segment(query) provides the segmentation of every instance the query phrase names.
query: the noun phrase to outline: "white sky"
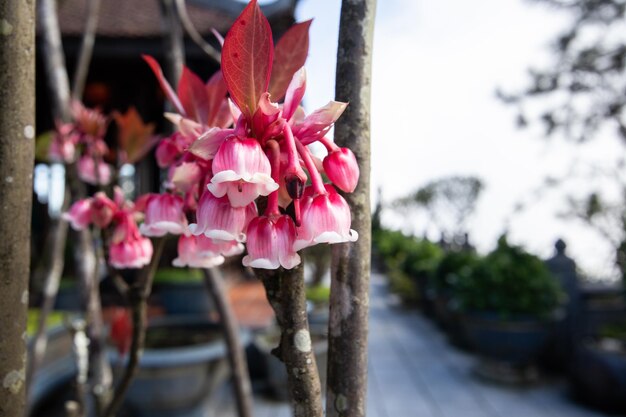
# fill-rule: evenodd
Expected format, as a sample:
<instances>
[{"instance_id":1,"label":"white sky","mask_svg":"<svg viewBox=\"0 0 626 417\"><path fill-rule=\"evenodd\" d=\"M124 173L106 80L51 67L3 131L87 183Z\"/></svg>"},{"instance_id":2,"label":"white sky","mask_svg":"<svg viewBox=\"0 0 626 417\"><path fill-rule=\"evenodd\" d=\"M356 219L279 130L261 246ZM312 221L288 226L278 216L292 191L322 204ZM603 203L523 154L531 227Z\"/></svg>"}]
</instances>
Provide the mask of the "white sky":
<instances>
[{"instance_id":1,"label":"white sky","mask_svg":"<svg viewBox=\"0 0 626 417\"><path fill-rule=\"evenodd\" d=\"M510 91L525 85L527 68L531 65L545 63L548 57L547 45L567 22L565 16L552 12L544 6L521 0L378 0L375 34L372 103L372 192L374 201L377 187L383 186L383 200L387 202L412 191L429 181L449 175L476 175L485 182L486 188L470 226L471 241L483 252L489 251L508 224L509 239L544 257L551 255L554 241L561 236L567 241L569 252L584 270L595 276L606 276L612 272L612 255L609 245L577 221L560 219L555 215L566 207L562 194L545 196L537 201L528 196L541 185L545 175L565 175L573 159L604 161L624 151L612 138L601 139L584 146L567 145L561 140L544 141L538 129L518 131L515 127L515 109L498 102L493 91L499 86ZM309 89L306 96L307 108L315 109L334 97L334 72L340 5L340 0L302 0L297 11L299 21L314 17L307 71ZM513 215L513 205L522 200L536 202L521 214ZM397 214L388 211L383 219L386 224L399 226L403 223ZM418 218L406 230L422 234L428 226ZM572 186L581 191L590 184L580 181Z\"/></svg>"}]
</instances>

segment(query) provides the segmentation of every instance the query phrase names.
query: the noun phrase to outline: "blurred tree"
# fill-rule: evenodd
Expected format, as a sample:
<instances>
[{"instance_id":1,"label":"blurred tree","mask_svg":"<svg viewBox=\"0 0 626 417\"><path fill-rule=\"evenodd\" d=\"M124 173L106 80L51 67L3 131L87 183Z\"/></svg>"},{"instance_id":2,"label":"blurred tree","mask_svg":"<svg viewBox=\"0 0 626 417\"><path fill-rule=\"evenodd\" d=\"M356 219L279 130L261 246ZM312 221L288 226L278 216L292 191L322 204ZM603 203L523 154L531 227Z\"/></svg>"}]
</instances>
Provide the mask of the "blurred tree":
<instances>
[{"instance_id":1,"label":"blurred tree","mask_svg":"<svg viewBox=\"0 0 626 417\"><path fill-rule=\"evenodd\" d=\"M571 17L571 23L552 43L554 61L544 69L529 69L530 80L526 88L520 92L512 94L497 91L498 97L506 103L517 106L519 111L517 122L520 127L525 127L534 121L541 123L547 137L559 135L578 144L606 134L612 135L626 144L626 0L530 0L548 6ZM607 190L599 187L583 197L568 197L569 208L565 216L578 218L594 229L613 246L615 253L615 262L624 278L626 273L626 188L624 177L625 159L619 156L614 167L607 167L612 173L604 177L605 185L611 185L623 190L617 198L608 196ZM536 102L540 109L539 113L531 117L527 116L528 108ZM568 177L556 180L557 186L572 178ZM605 166L591 171L599 172L608 170Z\"/></svg>"},{"instance_id":2,"label":"blurred tree","mask_svg":"<svg viewBox=\"0 0 626 417\"><path fill-rule=\"evenodd\" d=\"M522 92L511 94L498 91L498 96L505 102L519 106L518 124L522 127L527 125L528 119L524 111L524 104L541 98L545 106L538 116L548 136L558 132L573 140L585 141L594 137L602 126L612 126L626 145L626 124L624 112L626 105L626 41L625 0L531 0L548 5L572 17L572 24L553 41L554 62L544 69L529 69L530 83Z\"/></svg>"},{"instance_id":3,"label":"blurred tree","mask_svg":"<svg viewBox=\"0 0 626 417\"><path fill-rule=\"evenodd\" d=\"M432 181L410 194L394 201L393 205L396 209L407 210L424 210L429 217L430 222L434 224L443 234L457 239L463 236L467 230L467 221L475 209L476 204L481 193L484 188L484 184L479 178L471 176L451 176Z\"/></svg>"}]
</instances>

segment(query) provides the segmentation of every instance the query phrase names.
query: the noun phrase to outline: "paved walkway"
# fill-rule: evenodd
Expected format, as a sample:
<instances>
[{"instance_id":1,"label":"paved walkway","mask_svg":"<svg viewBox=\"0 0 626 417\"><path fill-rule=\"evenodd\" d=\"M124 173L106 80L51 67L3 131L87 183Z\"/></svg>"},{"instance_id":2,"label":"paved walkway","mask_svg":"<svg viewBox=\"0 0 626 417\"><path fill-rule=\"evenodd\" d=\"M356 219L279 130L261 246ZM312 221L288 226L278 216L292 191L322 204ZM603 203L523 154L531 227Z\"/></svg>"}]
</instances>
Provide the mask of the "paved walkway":
<instances>
[{"instance_id":1,"label":"paved walkway","mask_svg":"<svg viewBox=\"0 0 626 417\"><path fill-rule=\"evenodd\" d=\"M582 408L569 400L564 382L545 383L532 388L522 389L486 383L472 375L475 357L451 347L444 336L433 324L415 311L405 309L397 305L387 291L384 277L375 273L372 278L369 351L369 370L368 417L597 417L605 415Z\"/></svg>"},{"instance_id":2,"label":"paved walkway","mask_svg":"<svg viewBox=\"0 0 626 417\"><path fill-rule=\"evenodd\" d=\"M486 383L471 375L476 357L452 348L440 331L416 311L402 308L388 291L384 277L373 273L370 307L369 370L368 417L599 417L604 415L584 408L572 402L568 397L564 382L544 383L535 387L522 389ZM255 417L287 417L291 416L288 404L272 402L258 395L255 399ZM211 411L210 417L229 417L235 415L228 391L223 389L217 396L219 405Z\"/></svg>"}]
</instances>

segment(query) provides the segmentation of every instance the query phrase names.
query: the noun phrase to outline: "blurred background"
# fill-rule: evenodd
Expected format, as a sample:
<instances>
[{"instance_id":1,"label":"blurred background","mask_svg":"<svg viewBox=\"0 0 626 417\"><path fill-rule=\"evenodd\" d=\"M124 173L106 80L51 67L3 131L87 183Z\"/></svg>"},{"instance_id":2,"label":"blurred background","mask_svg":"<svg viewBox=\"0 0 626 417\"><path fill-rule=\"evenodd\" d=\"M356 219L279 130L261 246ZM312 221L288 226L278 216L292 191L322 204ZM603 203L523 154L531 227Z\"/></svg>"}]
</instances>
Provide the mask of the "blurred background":
<instances>
[{"instance_id":1,"label":"blurred background","mask_svg":"<svg viewBox=\"0 0 626 417\"><path fill-rule=\"evenodd\" d=\"M624 275L626 271L626 122L623 112L626 101L626 0L378 0L374 38L371 121L373 240L368 415L379 417L414 416L597 416L626 414L626 313ZM119 113L106 138L111 146L124 133L123 118L142 135L163 134L170 128L162 116L165 98L140 54L150 54L164 62L162 13L156 0L103 0L94 54L83 99L86 106ZM244 333L258 415L289 416L284 370L270 354L277 332L262 287L235 259L224 268L231 302ZM304 106L311 111L333 99L340 10L340 0L259 0L277 38L295 21L312 19ZM61 213L64 167L46 161L47 132L54 127L40 54L37 77L38 159L36 165L31 304L36 307L47 265L46 247L51 221ZM190 315L215 318L215 308L204 299L192 307L191 294L205 296L201 273L164 269L157 274L151 316ZM314 341L321 372L325 372L325 334L327 330L330 250L317 246L305 254ZM60 407L58 392L73 375L67 339L44 363L33 392L33 416L47 416ZM224 34L246 1L188 0L187 7L194 26L214 46L219 45L210 29ZM208 368L215 377L202 383L202 409L166 415L236 415L220 356ZM81 0L60 0L59 15L69 73L73 72L87 4ZM163 177L153 157L120 167L120 184L129 196L158 190ZM186 64L205 81L218 67L187 36L184 41ZM68 260L57 302L59 311L77 310L77 291L72 266ZM109 277L101 277L106 320L114 321L121 302ZM167 305L172 287L188 291L182 296L184 312ZM166 248L166 261L174 257L174 246ZM145 415L129 406L126 415Z\"/></svg>"}]
</instances>

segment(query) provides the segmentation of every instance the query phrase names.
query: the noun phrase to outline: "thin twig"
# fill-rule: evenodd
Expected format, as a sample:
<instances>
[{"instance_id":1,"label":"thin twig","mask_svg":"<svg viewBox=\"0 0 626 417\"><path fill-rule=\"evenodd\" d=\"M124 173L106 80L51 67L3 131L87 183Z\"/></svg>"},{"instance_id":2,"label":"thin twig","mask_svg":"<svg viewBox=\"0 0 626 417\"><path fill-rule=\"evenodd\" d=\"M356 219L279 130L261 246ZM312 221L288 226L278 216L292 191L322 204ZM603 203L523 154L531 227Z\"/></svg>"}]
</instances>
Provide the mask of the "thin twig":
<instances>
[{"instance_id":1,"label":"thin twig","mask_svg":"<svg viewBox=\"0 0 626 417\"><path fill-rule=\"evenodd\" d=\"M78 57L77 64L73 79L72 99L81 100L84 90L95 41L95 34L97 30L101 0L88 0L87 13L80 51Z\"/></svg>"},{"instance_id":2,"label":"thin twig","mask_svg":"<svg viewBox=\"0 0 626 417\"><path fill-rule=\"evenodd\" d=\"M128 389L138 369L139 362L144 348L147 323L147 301L151 291L154 277L159 264L165 241L165 238L158 238L153 240L154 250L150 264L143 269L135 285L131 286L128 291L129 303L131 308L132 322L132 340L127 364L122 377L115 390L113 397L102 417L114 417L117 413L122 404Z\"/></svg>"},{"instance_id":3,"label":"thin twig","mask_svg":"<svg viewBox=\"0 0 626 417\"><path fill-rule=\"evenodd\" d=\"M68 229L68 224L66 220L59 216L57 219L53 220L47 245L49 250L49 265L47 265L47 272L44 279L43 300L40 308L37 329L30 346L27 376L27 399L30 386L32 386L33 376L36 372L41 362L46 350L48 338L47 331L47 319L54 306L57 296L65 261L64 252L66 244ZM66 212L69 205L70 196L66 185L64 198L60 212Z\"/></svg>"},{"instance_id":4,"label":"thin twig","mask_svg":"<svg viewBox=\"0 0 626 417\"><path fill-rule=\"evenodd\" d=\"M202 36L195 27L188 14L186 9L185 0L175 0L176 9L180 20L185 30L194 42L211 58L217 63L221 64L221 53L210 44L204 40Z\"/></svg>"},{"instance_id":5,"label":"thin twig","mask_svg":"<svg viewBox=\"0 0 626 417\"><path fill-rule=\"evenodd\" d=\"M40 22L42 38L44 63L46 70L48 85L51 92L52 106L53 118L67 122L71 121L69 79L67 73L64 54L62 49L61 38L56 9L56 0L40 0L37 2L38 10L38 18Z\"/></svg>"}]
</instances>

